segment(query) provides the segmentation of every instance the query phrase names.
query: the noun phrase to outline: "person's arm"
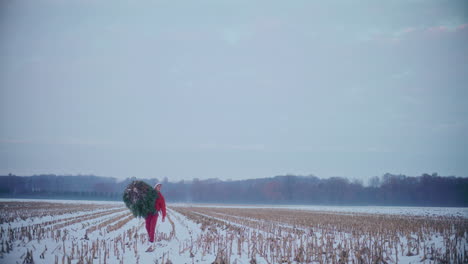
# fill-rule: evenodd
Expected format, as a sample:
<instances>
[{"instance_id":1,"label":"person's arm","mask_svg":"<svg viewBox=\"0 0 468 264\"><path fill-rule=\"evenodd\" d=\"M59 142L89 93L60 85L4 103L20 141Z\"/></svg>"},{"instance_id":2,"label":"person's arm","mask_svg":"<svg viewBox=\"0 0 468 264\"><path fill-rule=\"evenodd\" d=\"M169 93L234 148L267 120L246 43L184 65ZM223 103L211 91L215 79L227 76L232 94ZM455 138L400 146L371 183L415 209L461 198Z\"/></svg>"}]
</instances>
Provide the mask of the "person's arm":
<instances>
[{"instance_id":1,"label":"person's arm","mask_svg":"<svg viewBox=\"0 0 468 264\"><path fill-rule=\"evenodd\" d=\"M157 215L158 213L158 200L160 199L156 198L154 204L155 211L154 214Z\"/></svg>"},{"instance_id":2,"label":"person's arm","mask_svg":"<svg viewBox=\"0 0 468 264\"><path fill-rule=\"evenodd\" d=\"M162 213L162 218L163 216L162 221L164 222L166 215L166 206L164 197L161 194L161 208L160 206Z\"/></svg>"}]
</instances>

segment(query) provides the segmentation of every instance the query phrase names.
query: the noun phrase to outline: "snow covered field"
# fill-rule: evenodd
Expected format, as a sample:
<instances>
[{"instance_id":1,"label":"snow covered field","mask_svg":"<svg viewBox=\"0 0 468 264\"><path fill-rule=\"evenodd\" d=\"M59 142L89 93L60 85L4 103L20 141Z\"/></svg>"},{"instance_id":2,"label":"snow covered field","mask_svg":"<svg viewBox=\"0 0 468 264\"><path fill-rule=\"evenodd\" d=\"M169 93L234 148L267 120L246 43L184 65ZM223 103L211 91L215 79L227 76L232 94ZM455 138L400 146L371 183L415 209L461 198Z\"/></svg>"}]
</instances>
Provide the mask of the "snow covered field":
<instances>
[{"instance_id":1,"label":"snow covered field","mask_svg":"<svg viewBox=\"0 0 468 264\"><path fill-rule=\"evenodd\" d=\"M342 206L300 205L241 205L208 204L188 204L178 203L173 206L190 206L207 207L228 208L232 207L239 208L280 208L287 209L306 210L322 212L345 213L379 214L405 215L410 216L455 216L468 218L468 208L452 207L413 207L391 206Z\"/></svg>"},{"instance_id":2,"label":"snow covered field","mask_svg":"<svg viewBox=\"0 0 468 264\"><path fill-rule=\"evenodd\" d=\"M0 199L0 239L1 243L0 264L27 263L31 259L36 263L84 263L160 263L209 263L338 263L437 263L445 261L449 263L468 263L468 214L466 208L359 207L291 206L232 206L210 205L168 204L168 216L164 224L158 219L156 239L154 252L145 252L149 245L143 219L135 219L122 202L109 202Z\"/></svg>"}]
</instances>

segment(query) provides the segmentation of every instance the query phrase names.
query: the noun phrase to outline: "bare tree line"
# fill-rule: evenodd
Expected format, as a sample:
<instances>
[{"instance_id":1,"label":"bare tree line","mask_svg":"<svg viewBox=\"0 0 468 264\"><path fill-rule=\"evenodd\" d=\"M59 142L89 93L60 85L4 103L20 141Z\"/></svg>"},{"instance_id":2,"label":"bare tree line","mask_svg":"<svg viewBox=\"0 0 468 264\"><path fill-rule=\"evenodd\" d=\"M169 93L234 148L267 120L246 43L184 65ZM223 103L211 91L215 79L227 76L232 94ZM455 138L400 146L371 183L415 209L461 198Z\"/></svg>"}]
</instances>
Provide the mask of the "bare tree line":
<instances>
[{"instance_id":1,"label":"bare tree line","mask_svg":"<svg viewBox=\"0 0 468 264\"><path fill-rule=\"evenodd\" d=\"M440 176L436 173L417 176L394 175L387 173L380 177L373 177L365 184L359 180L351 180L340 177L334 177L323 179L313 176L300 176L290 175L267 178L231 181L224 181L217 179L209 179L203 180L195 178L189 181L172 182L166 178L162 179L168 201L173 202L191 202L208 203L213 202L236 203L312 204L335 205L400 205L423 206L468 206L468 178L449 176ZM130 178L120 181L115 178L89 175L69 176L51 175L19 176L9 175L0 177L0 197L77 199L102 200L122 200L122 193L126 185L137 178ZM151 185L160 180L156 178L142 179Z\"/></svg>"}]
</instances>

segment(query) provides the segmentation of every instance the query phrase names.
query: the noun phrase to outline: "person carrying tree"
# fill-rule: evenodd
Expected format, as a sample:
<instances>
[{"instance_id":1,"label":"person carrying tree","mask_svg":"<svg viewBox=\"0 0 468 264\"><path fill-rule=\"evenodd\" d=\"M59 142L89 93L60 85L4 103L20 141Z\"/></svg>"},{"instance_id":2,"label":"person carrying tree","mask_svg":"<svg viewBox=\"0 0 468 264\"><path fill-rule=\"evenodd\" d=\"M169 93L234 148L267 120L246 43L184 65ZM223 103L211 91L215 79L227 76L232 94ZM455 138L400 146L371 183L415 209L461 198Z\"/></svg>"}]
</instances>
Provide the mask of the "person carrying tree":
<instances>
[{"instance_id":1,"label":"person carrying tree","mask_svg":"<svg viewBox=\"0 0 468 264\"><path fill-rule=\"evenodd\" d=\"M146 229L148 233L149 238L149 242L154 243L155 233L158 216L159 212L163 213L162 214L162 222L166 221L165 220L166 214L166 206L164 197L161 192L162 183L157 183L154 187L157 193L158 194L156 199L155 200L154 205L156 212L154 213L149 213L145 218L146 225ZM151 246L146 250L149 251L153 251L154 249L153 245L149 245Z\"/></svg>"}]
</instances>

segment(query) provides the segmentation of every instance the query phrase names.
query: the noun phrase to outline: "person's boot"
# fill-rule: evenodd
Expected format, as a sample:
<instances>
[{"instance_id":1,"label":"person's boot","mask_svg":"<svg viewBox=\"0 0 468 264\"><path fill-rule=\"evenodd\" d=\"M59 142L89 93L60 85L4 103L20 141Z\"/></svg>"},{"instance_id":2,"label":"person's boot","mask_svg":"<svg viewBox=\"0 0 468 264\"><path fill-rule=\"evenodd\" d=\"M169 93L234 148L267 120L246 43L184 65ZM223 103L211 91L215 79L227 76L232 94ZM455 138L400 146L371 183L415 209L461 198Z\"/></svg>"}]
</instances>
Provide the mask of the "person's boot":
<instances>
[{"instance_id":1,"label":"person's boot","mask_svg":"<svg viewBox=\"0 0 468 264\"><path fill-rule=\"evenodd\" d=\"M152 244L147 248L146 252L153 252L155 249L154 244Z\"/></svg>"}]
</instances>

